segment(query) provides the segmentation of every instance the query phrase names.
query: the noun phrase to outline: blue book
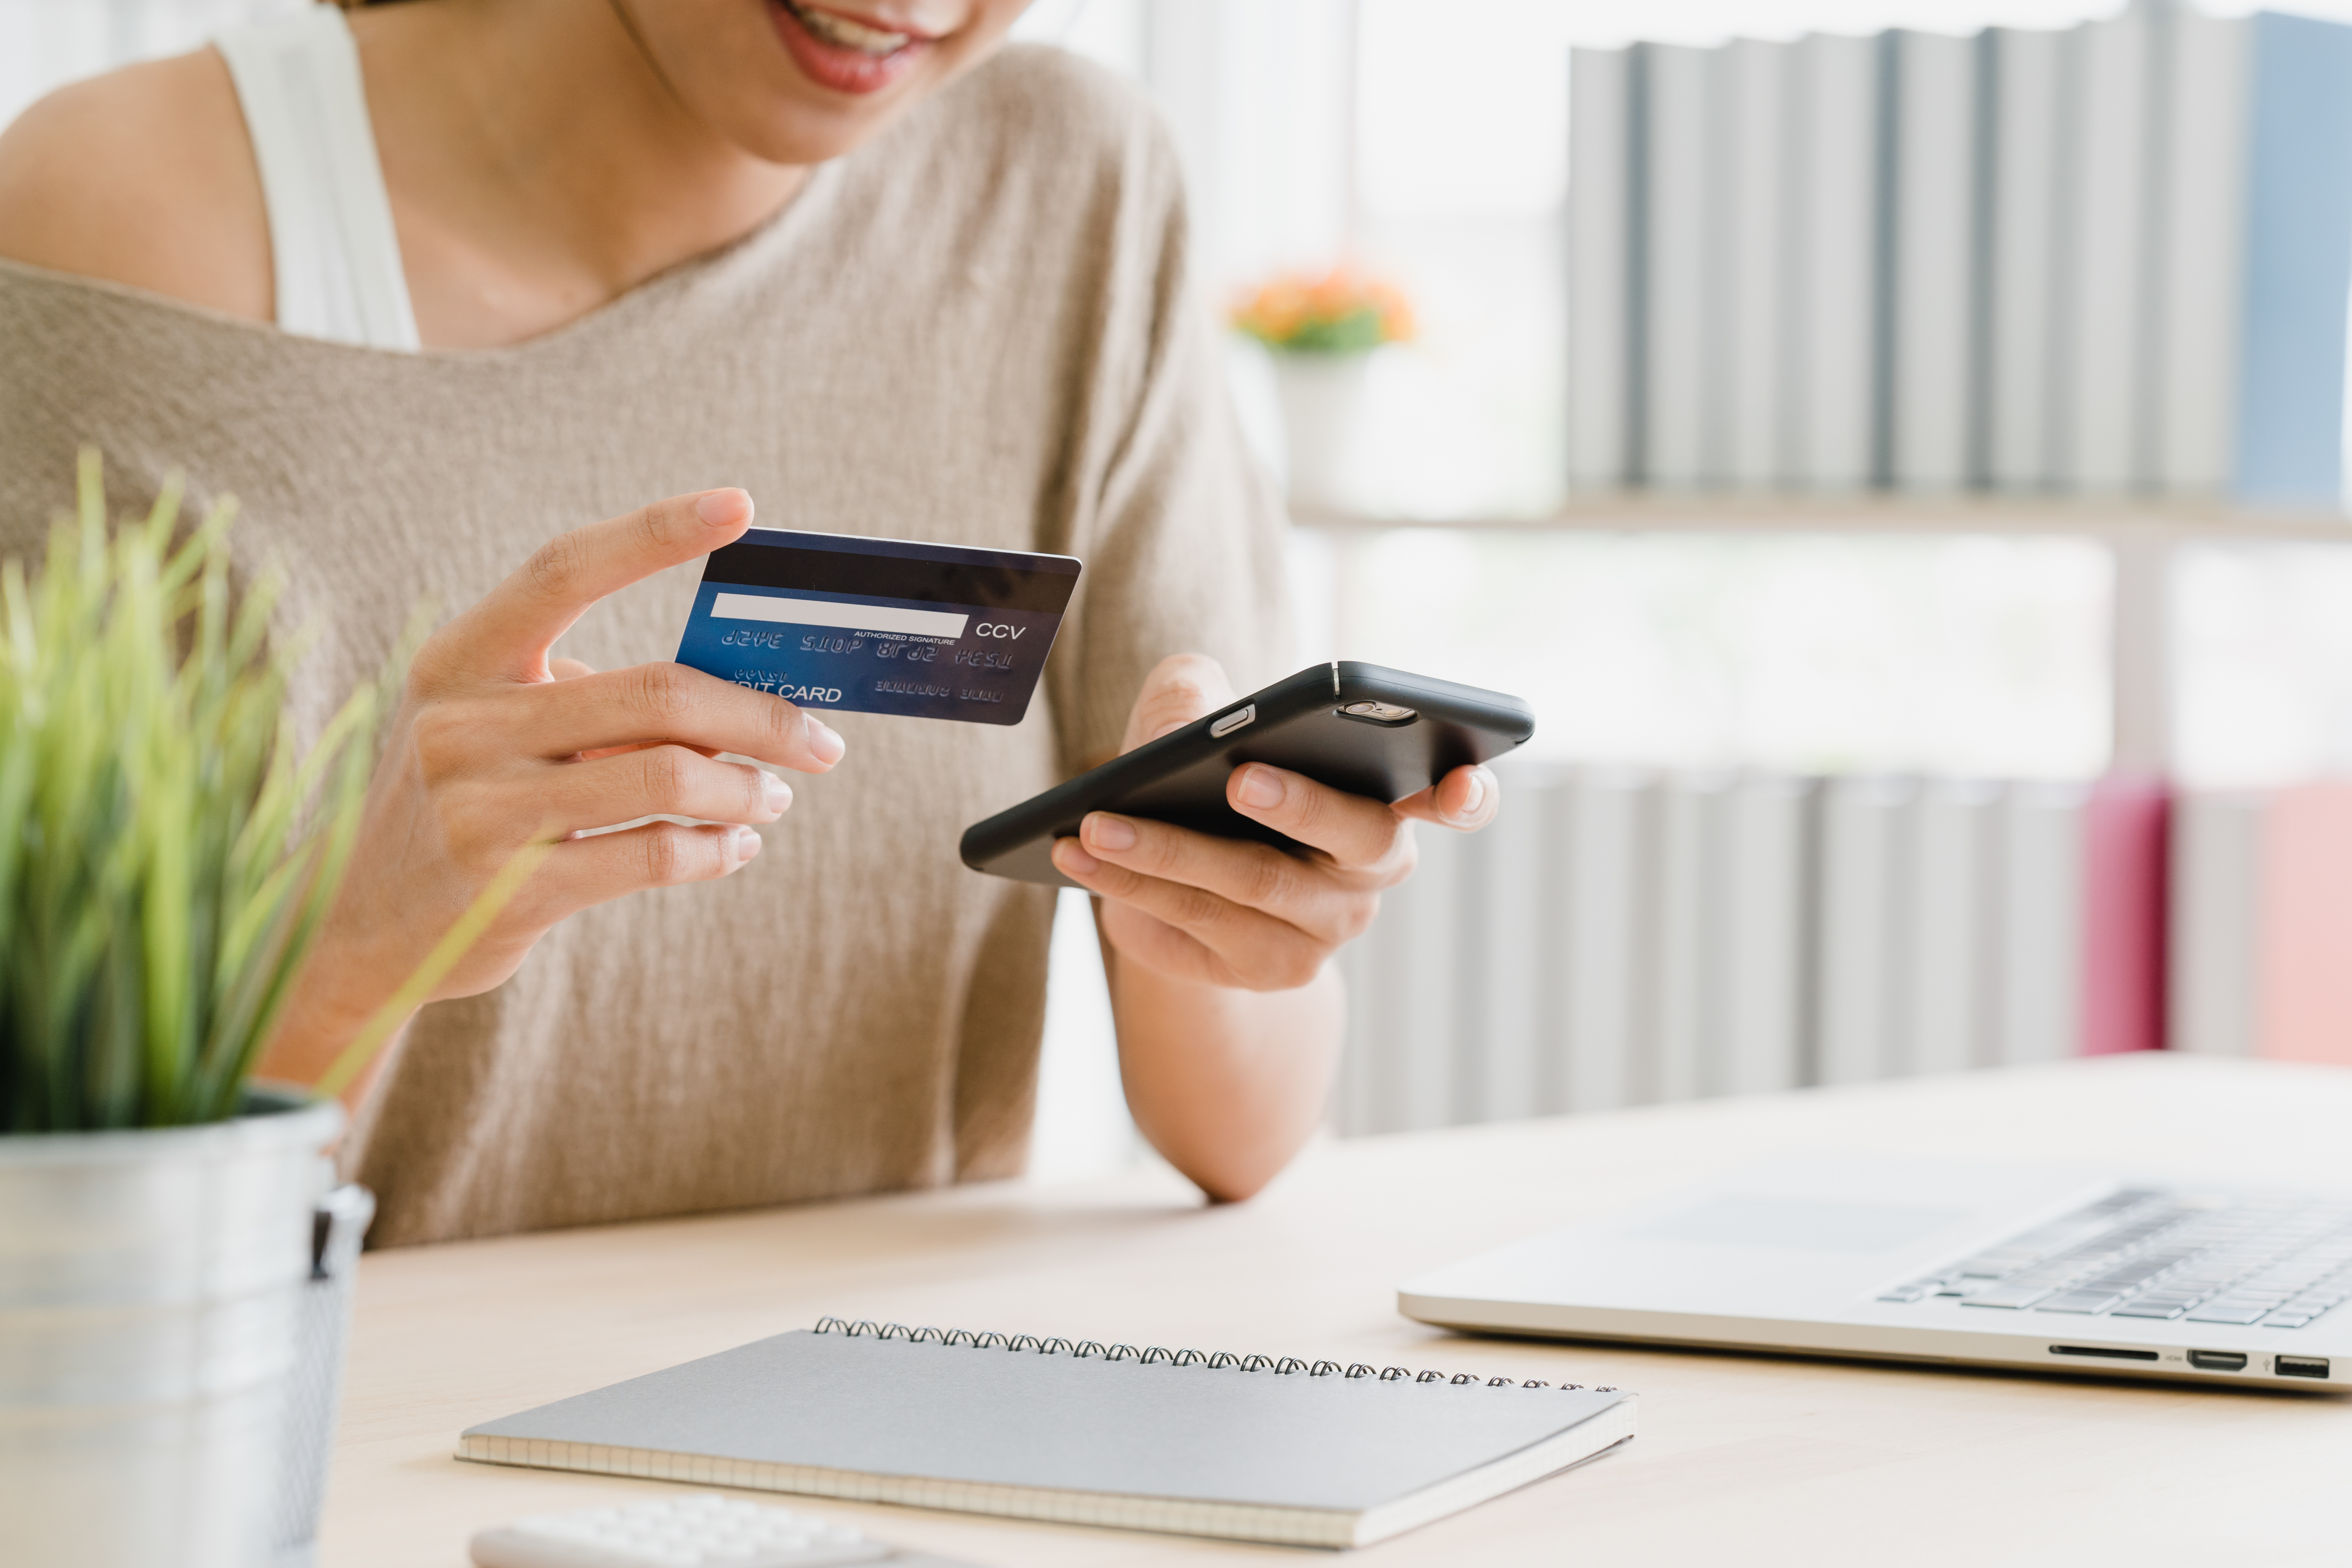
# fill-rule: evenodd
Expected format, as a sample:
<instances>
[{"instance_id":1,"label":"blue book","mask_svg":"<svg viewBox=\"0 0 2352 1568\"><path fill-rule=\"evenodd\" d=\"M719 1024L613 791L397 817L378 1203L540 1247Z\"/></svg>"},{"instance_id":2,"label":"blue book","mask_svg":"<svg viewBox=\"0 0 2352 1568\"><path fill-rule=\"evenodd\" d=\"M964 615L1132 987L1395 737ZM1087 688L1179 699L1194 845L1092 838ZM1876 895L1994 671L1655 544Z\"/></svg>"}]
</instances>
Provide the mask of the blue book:
<instances>
[{"instance_id":1,"label":"blue book","mask_svg":"<svg viewBox=\"0 0 2352 1568\"><path fill-rule=\"evenodd\" d=\"M2252 18L2242 322L2232 491L2249 503L2336 508L2342 499L2347 291L2352 289L2352 26L2265 12Z\"/></svg>"}]
</instances>

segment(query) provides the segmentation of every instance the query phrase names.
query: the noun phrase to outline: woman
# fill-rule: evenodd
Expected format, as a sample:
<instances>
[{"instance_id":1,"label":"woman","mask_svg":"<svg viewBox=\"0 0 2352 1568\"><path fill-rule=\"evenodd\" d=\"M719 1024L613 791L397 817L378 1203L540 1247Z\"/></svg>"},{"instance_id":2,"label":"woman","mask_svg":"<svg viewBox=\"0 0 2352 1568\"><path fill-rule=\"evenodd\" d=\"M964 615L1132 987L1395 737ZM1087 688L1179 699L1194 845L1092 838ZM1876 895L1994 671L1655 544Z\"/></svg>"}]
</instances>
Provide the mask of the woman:
<instances>
[{"instance_id":1,"label":"woman","mask_svg":"<svg viewBox=\"0 0 2352 1568\"><path fill-rule=\"evenodd\" d=\"M390 731L351 879L264 1070L311 1077L520 844L566 838L407 1033L359 1112L350 1158L382 1200L378 1241L404 1242L903 1187L1017 1170L1033 1100L1051 894L965 871L954 850L963 826L1209 709L1279 671L1278 510L1249 472L1222 399L1213 342L1189 300L1181 189L1164 137L1127 94L1054 51L999 48L1016 0L403 0L341 15L328 10L61 90L0 137L0 540L15 554L63 496L76 444L101 444L121 494L184 465L194 494L240 498L239 550L289 563L289 615L324 628L297 701L306 722L378 664L418 599L465 608L424 646ZM1412 866L1409 817L1474 828L1498 805L1491 775L1467 768L1397 809L1255 765L1230 782L1235 807L1319 847L1314 858L1098 816L1055 850L1065 873L1097 894L1128 1097L1145 1134L1213 1198L1247 1196L1291 1156L1320 1114L1342 1024L1331 956ZM1031 718L1011 728L837 714L831 728L785 702L668 664L703 555L749 525L756 494L772 525L1077 554L1087 565ZM805 774L793 786L724 752Z\"/></svg>"}]
</instances>

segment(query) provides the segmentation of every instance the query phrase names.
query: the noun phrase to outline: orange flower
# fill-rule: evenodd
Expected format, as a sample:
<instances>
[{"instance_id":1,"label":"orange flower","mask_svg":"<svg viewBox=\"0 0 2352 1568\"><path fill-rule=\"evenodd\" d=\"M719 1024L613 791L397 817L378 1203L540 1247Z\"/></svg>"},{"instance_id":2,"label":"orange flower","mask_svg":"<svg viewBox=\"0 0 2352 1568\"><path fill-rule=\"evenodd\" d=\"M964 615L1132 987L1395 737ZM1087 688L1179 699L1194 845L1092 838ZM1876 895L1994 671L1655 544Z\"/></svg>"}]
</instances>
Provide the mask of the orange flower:
<instances>
[{"instance_id":1,"label":"orange flower","mask_svg":"<svg viewBox=\"0 0 2352 1568\"><path fill-rule=\"evenodd\" d=\"M1277 350L1304 353L1362 353L1383 343L1411 341L1416 327L1409 302L1395 286L1343 264L1318 277L1294 272L1280 274L1254 291L1245 291L1236 301L1229 317L1234 327Z\"/></svg>"}]
</instances>

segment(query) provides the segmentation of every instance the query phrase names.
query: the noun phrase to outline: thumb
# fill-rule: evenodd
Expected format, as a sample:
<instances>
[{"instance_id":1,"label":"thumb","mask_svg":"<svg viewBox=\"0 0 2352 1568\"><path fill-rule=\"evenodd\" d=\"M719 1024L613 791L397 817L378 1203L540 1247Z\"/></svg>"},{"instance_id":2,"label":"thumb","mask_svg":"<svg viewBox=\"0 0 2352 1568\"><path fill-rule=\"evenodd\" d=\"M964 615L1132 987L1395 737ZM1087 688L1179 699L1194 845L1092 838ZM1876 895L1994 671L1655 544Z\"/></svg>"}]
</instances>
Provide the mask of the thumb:
<instances>
[{"instance_id":1,"label":"thumb","mask_svg":"<svg viewBox=\"0 0 2352 1568\"><path fill-rule=\"evenodd\" d=\"M1162 659L1147 677L1129 717L1121 748L1125 752L1203 717L1237 695L1228 676L1217 660L1200 654L1179 654Z\"/></svg>"},{"instance_id":2,"label":"thumb","mask_svg":"<svg viewBox=\"0 0 2352 1568\"><path fill-rule=\"evenodd\" d=\"M671 498L630 513L558 534L475 605L441 630L433 640L442 645L435 660L477 675L534 678L544 666L545 652L596 601L669 566L695 559L734 541L750 526L753 513L752 499L740 489L725 489Z\"/></svg>"}]
</instances>

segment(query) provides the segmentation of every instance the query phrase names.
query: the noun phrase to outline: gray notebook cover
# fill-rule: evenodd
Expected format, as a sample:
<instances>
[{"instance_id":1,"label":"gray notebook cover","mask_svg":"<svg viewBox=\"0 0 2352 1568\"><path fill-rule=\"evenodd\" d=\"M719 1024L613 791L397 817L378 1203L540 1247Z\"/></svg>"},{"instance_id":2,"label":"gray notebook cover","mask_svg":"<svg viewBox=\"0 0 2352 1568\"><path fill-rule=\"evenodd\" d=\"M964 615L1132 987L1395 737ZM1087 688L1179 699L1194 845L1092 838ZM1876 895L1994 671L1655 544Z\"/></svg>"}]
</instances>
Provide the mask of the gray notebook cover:
<instances>
[{"instance_id":1,"label":"gray notebook cover","mask_svg":"<svg viewBox=\"0 0 2352 1568\"><path fill-rule=\"evenodd\" d=\"M1362 1510L1411 1494L1545 1441L1632 1397L1622 1392L1423 1382L1156 1363L800 1330L470 1428L463 1436L597 1445L907 1478L1297 1509Z\"/></svg>"}]
</instances>

